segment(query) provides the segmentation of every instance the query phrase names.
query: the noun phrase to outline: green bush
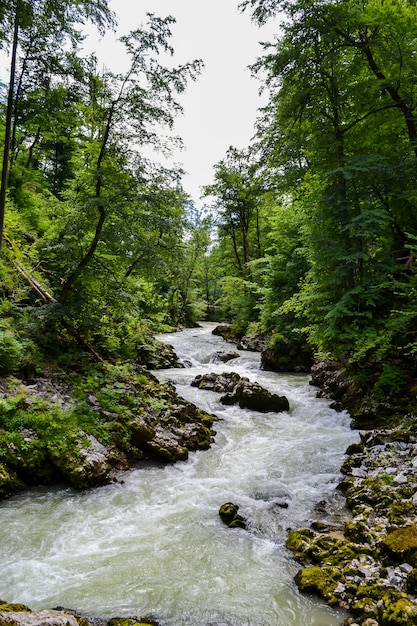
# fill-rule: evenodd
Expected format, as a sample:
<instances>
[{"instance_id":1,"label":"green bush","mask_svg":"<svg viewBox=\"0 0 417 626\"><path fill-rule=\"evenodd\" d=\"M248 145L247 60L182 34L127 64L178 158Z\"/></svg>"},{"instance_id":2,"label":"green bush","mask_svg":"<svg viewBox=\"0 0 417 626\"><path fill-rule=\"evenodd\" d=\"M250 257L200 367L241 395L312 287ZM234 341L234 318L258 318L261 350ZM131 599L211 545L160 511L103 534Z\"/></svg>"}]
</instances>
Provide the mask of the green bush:
<instances>
[{"instance_id":1,"label":"green bush","mask_svg":"<svg viewBox=\"0 0 417 626\"><path fill-rule=\"evenodd\" d=\"M14 336L11 332L0 329L0 372L3 374L11 373L18 370L21 365L24 350L22 345Z\"/></svg>"},{"instance_id":2,"label":"green bush","mask_svg":"<svg viewBox=\"0 0 417 626\"><path fill-rule=\"evenodd\" d=\"M401 368L395 365L389 364L385 364L377 381L374 386L374 394L376 398L380 399L385 395L393 392L398 393L406 381L405 375Z\"/></svg>"}]
</instances>

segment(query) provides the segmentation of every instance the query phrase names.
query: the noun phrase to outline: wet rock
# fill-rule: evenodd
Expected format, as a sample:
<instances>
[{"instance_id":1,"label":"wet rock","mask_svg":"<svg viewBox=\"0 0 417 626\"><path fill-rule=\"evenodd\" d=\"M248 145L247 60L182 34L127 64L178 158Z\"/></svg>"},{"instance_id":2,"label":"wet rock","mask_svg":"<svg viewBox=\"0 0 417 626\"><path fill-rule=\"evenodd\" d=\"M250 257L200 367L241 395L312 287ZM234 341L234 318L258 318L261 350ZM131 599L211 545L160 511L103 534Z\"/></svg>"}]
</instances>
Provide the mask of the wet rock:
<instances>
[{"instance_id":1,"label":"wet rock","mask_svg":"<svg viewBox=\"0 0 417 626\"><path fill-rule=\"evenodd\" d=\"M4 498L21 490L25 489L27 485L22 481L14 471L10 468L1 463L0 464L0 498Z\"/></svg>"},{"instance_id":2,"label":"wet rock","mask_svg":"<svg viewBox=\"0 0 417 626\"><path fill-rule=\"evenodd\" d=\"M170 344L166 344L155 339L152 339L146 344L136 346L137 361L149 370L154 370L170 368L181 368L183 365L178 358L173 348Z\"/></svg>"},{"instance_id":3,"label":"wet rock","mask_svg":"<svg viewBox=\"0 0 417 626\"><path fill-rule=\"evenodd\" d=\"M231 392L242 379L239 374L232 372L221 373L223 374L209 373L196 376L194 380L191 382L191 386L199 387L199 389L210 390L220 393Z\"/></svg>"},{"instance_id":4,"label":"wet rock","mask_svg":"<svg viewBox=\"0 0 417 626\"><path fill-rule=\"evenodd\" d=\"M263 331L258 331L250 335L246 335L241 338L237 345L238 349L250 351L261 352L265 349L268 342L270 338L269 334L265 334Z\"/></svg>"},{"instance_id":5,"label":"wet rock","mask_svg":"<svg viewBox=\"0 0 417 626\"><path fill-rule=\"evenodd\" d=\"M224 373L220 374L208 373L210 374L200 375L193 380L191 384L201 389L206 389L226 394L219 399L221 403L227 405L238 404L240 408L253 410L261 412L280 412L289 410L289 404L288 399L284 396L279 396L270 392L257 383L249 381L247 378L241 378L237 373Z\"/></svg>"},{"instance_id":6,"label":"wet rock","mask_svg":"<svg viewBox=\"0 0 417 626\"><path fill-rule=\"evenodd\" d=\"M154 438L147 442L146 446L153 454L156 458L164 462L170 463L174 463L178 461L182 461L188 459L188 449L178 442L179 437L171 432L158 427L156 430Z\"/></svg>"},{"instance_id":7,"label":"wet rock","mask_svg":"<svg viewBox=\"0 0 417 626\"><path fill-rule=\"evenodd\" d=\"M221 397L220 402L227 405L238 404L241 409L248 409L261 412L276 412L289 411L289 404L288 399L284 396L279 396L270 392L257 383L250 382L242 379L236 386L233 391Z\"/></svg>"},{"instance_id":8,"label":"wet rock","mask_svg":"<svg viewBox=\"0 0 417 626\"><path fill-rule=\"evenodd\" d=\"M230 324L223 323L218 325L212 330L212 334L216 336L220 336L227 341L232 341L237 338L236 337L234 333Z\"/></svg>"},{"instance_id":9,"label":"wet rock","mask_svg":"<svg viewBox=\"0 0 417 626\"><path fill-rule=\"evenodd\" d=\"M239 353L235 352L227 352L217 351L211 356L210 361L212 363L216 363L221 362L225 363L229 361L239 357Z\"/></svg>"},{"instance_id":10,"label":"wet rock","mask_svg":"<svg viewBox=\"0 0 417 626\"><path fill-rule=\"evenodd\" d=\"M274 338L274 345L263 350L261 354L261 361L262 369L271 371L282 372L302 372L306 373L310 372L313 362L313 354L311 349L303 340L291 339L284 337Z\"/></svg>"},{"instance_id":11,"label":"wet rock","mask_svg":"<svg viewBox=\"0 0 417 626\"><path fill-rule=\"evenodd\" d=\"M77 435L70 436L64 441L51 444L48 449L50 458L54 466L60 471L61 475L69 481L72 486L81 489L101 485L107 482L109 473L112 468L110 451L92 435L88 435L81 430Z\"/></svg>"},{"instance_id":12,"label":"wet rock","mask_svg":"<svg viewBox=\"0 0 417 626\"><path fill-rule=\"evenodd\" d=\"M386 552L391 558L397 562L403 563L405 560L417 567L417 526L413 525L402 528L398 528L387 535L383 542L383 546Z\"/></svg>"},{"instance_id":13,"label":"wet rock","mask_svg":"<svg viewBox=\"0 0 417 626\"><path fill-rule=\"evenodd\" d=\"M8 612L0 611L0 625L7 626L80 626L74 616L60 611L50 610L44 610L46 611L32 612Z\"/></svg>"},{"instance_id":14,"label":"wet rock","mask_svg":"<svg viewBox=\"0 0 417 626\"><path fill-rule=\"evenodd\" d=\"M222 505L219 510L219 515L223 523L230 528L246 528L246 521L242 516L238 514L239 506L230 502L229 502Z\"/></svg>"}]
</instances>

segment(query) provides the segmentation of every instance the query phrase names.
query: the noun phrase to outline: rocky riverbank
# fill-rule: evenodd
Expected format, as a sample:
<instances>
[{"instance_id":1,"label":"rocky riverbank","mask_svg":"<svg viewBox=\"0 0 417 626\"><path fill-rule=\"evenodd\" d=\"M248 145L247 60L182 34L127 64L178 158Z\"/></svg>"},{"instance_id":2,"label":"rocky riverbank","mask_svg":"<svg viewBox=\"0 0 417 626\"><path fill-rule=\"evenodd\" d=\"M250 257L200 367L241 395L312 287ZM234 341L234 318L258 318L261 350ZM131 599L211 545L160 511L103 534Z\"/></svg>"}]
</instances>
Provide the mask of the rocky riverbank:
<instances>
[{"instance_id":1,"label":"rocky riverbank","mask_svg":"<svg viewBox=\"0 0 417 626\"><path fill-rule=\"evenodd\" d=\"M108 620L97 618L89 618L81 616L70 610L61 608L32 612L29 607L21 604L10 604L0 600L0 626L158 626L158 622L151 618L143 617L136 617L126 618L114 617Z\"/></svg>"},{"instance_id":2,"label":"rocky riverbank","mask_svg":"<svg viewBox=\"0 0 417 626\"><path fill-rule=\"evenodd\" d=\"M68 370L61 369L55 364L30 380L9 376L0 380L0 498L7 497L30 486L41 484L64 483L79 489L94 487L116 480L119 472L146 461L170 463L186 459L190 451L209 448L215 433L212 429L214 418L178 396L171 384L160 384L154 376L141 365L120 366L103 364ZM160 366L166 366L169 349L162 347ZM155 367L158 361L147 350L147 359Z\"/></svg>"},{"instance_id":3,"label":"rocky riverbank","mask_svg":"<svg viewBox=\"0 0 417 626\"><path fill-rule=\"evenodd\" d=\"M417 439L414 426L389 430L369 432L362 436L362 443L351 446L341 470L345 476L339 487L345 496L350 518L342 527L323 524L316 520L312 527L290 531L287 546L304 566L298 573L295 580L301 591L318 594L330 604L345 607L353 615L345 621L346 626L393 626L398 624L409 626L417 625Z\"/></svg>"},{"instance_id":4,"label":"rocky riverbank","mask_svg":"<svg viewBox=\"0 0 417 626\"><path fill-rule=\"evenodd\" d=\"M360 443L348 448L341 472L344 477L338 488L345 497L348 520L339 524L329 523L325 515L318 517L309 527L290 531L286 545L303 566L294 578L301 592L319 595L331 605L344 607L350 614L344 626L415 626L417 622L417 417L417 383L414 368L409 364L402 370L395 364L365 369L340 361L314 363L311 369L311 384L317 386L317 396L332 399L336 410L347 409L352 417L354 427L362 430ZM280 341L279 347L274 347L257 335L252 342L250 338L240 339L240 347L260 350L263 368L278 371L303 371L308 365L308 351L298 349L290 342ZM229 339L227 325L216 332ZM286 358L281 351L288 347Z\"/></svg>"}]
</instances>

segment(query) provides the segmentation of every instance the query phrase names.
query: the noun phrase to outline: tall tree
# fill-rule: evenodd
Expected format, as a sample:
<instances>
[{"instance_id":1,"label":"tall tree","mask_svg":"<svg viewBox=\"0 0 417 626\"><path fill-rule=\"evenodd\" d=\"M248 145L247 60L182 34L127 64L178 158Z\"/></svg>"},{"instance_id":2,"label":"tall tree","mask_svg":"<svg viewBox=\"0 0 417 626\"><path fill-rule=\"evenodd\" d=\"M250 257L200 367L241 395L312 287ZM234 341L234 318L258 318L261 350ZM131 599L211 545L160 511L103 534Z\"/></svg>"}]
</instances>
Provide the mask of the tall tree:
<instances>
[{"instance_id":1,"label":"tall tree","mask_svg":"<svg viewBox=\"0 0 417 626\"><path fill-rule=\"evenodd\" d=\"M0 47L10 50L10 67L5 132L5 139L2 164L2 171L0 193L0 249L2 244L4 224L4 217L9 168L10 151L13 137L13 114L16 114L18 101L24 74L28 69L28 60L35 58L37 63L41 65L47 61L44 57L46 42L59 49L67 38L74 46L80 39L79 26L87 20L92 21L102 30L108 25L113 23L113 18L107 4L107 0L83 0L77 2L50 0L42 0L36 3L25 0L12 0L12 2L0 2L1 27L0 34ZM16 91L16 71L19 47L21 47L23 53L19 85Z\"/></svg>"}]
</instances>

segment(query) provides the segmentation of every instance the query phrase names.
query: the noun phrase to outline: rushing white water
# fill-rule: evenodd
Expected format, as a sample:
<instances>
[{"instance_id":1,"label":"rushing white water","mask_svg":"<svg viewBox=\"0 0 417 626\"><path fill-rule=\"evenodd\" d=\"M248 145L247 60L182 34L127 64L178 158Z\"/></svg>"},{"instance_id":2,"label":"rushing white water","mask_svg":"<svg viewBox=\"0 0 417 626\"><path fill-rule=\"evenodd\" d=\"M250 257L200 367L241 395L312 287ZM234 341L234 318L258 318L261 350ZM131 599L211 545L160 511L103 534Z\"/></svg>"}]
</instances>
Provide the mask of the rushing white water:
<instances>
[{"instance_id":1,"label":"rushing white water","mask_svg":"<svg viewBox=\"0 0 417 626\"><path fill-rule=\"evenodd\" d=\"M293 579L298 567L285 547L287 528L304 526L319 515L313 508L324 499L329 517L338 504L334 489L340 479L339 470L345 448L358 437L350 428L349 415L331 410L327 401L317 399L306 375L280 375L259 370L259 354L240 351L240 357L226 364L209 362L216 350L230 351L231 346L211 334L212 325L163 337L191 367L156 372L160 379L174 381L179 394L218 416L215 441L210 450L191 453L188 461L169 466L154 465L124 473L120 478L124 481L80 494L71 489L35 489L4 502L0 506L1 533L0 540L0 598L10 602L24 602L34 610L61 605L95 616L152 615L165 626L334 626L342 622L345 614L297 591ZM209 371L237 371L272 391L289 397L290 413L264 414L219 405L218 394L189 386L195 375ZM229 529L221 523L218 513L220 505L230 500L239 505L250 529Z\"/></svg>"}]
</instances>

